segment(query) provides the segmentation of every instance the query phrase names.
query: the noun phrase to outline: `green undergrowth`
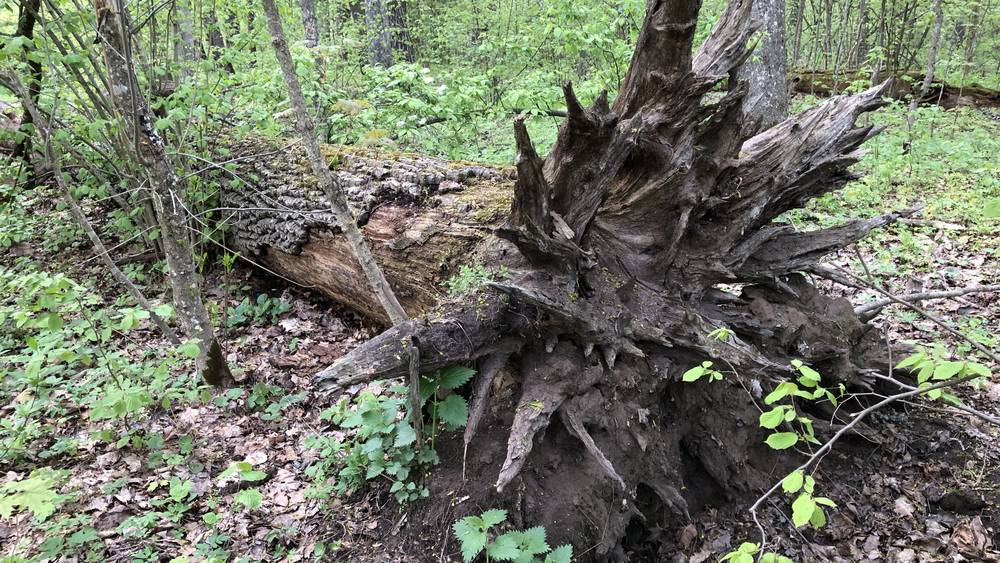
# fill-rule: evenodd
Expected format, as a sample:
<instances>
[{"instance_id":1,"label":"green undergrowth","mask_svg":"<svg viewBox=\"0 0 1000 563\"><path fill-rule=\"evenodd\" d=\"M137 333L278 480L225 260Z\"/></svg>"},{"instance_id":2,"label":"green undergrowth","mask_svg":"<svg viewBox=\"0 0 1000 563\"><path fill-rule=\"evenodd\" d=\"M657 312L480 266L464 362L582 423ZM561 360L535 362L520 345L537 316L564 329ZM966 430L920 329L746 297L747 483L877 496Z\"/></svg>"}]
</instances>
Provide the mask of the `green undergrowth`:
<instances>
[{"instance_id":1,"label":"green undergrowth","mask_svg":"<svg viewBox=\"0 0 1000 563\"><path fill-rule=\"evenodd\" d=\"M856 167L865 177L847 185L844 190L819 198L809 210L827 216L820 219L832 222L843 216L874 216L889 209L920 203L925 204L920 216L927 219L959 223L981 232L994 232L999 224L985 214L986 204L1000 195L1000 123L982 110L964 107L947 110L935 105L919 107L912 133L912 148L908 153L904 149L908 135L906 129L906 108L901 102L893 102L886 107L862 117L860 122L886 126L886 130L864 144L866 155Z\"/></svg>"}]
</instances>

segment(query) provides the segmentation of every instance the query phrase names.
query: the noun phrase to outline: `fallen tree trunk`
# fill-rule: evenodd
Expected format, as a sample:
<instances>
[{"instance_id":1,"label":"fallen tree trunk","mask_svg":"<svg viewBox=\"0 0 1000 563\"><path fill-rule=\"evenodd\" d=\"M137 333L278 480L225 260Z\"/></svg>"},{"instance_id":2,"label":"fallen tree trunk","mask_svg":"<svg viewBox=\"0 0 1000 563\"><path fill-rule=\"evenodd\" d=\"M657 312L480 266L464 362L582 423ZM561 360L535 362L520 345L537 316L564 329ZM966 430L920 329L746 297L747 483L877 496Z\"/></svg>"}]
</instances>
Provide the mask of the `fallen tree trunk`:
<instances>
[{"instance_id":1,"label":"fallen tree trunk","mask_svg":"<svg viewBox=\"0 0 1000 563\"><path fill-rule=\"evenodd\" d=\"M461 265L474 263L476 248L505 215L512 198L512 171L407 155L328 147L326 155L348 194L349 203L378 262L409 316L428 312L445 293L444 283ZM302 148L296 145L282 149L261 137L247 137L231 145L237 166L235 175L245 181L224 190L221 199L225 221L230 224L235 246L251 260L294 282L317 291L383 323L388 320L355 259L310 171Z\"/></svg>"},{"instance_id":2,"label":"fallen tree trunk","mask_svg":"<svg viewBox=\"0 0 1000 563\"><path fill-rule=\"evenodd\" d=\"M795 463L795 452L783 458L767 447L758 424L760 397L797 374L791 362L801 361L818 371L826 388L866 386L863 374L886 366L880 336L860 320L848 301L824 296L802 274L828 255L908 213L901 212L804 233L775 219L858 176L847 169L863 155L858 147L880 129L853 125L861 113L880 107L887 83L850 97L834 97L751 138L738 110L747 86L735 83L723 97L708 95L748 58L750 2L733 0L696 54L692 50L699 0L651 1L631 65L613 106L603 95L584 108L569 84L564 89L567 117L547 158L537 155L523 122L515 121L516 177L512 191L505 172L410 157L373 161L368 154L330 153L382 268L412 315L437 306L360 346L314 377L318 389L332 391L377 378L406 377L411 370L410 342L419 342L420 371L426 375L456 362L479 367L478 381L468 386L470 418L463 445L440 441L442 465L429 476L431 497L409 521L417 538L446 532L455 518L486 507L508 508L515 526L545 525L555 540L576 543L586 559L625 560L710 506L729 506L766 488ZM279 158L248 158L239 165L247 185L226 193L236 244L278 270L373 315L378 310L322 207L295 150ZM469 295L444 300L437 283L459 263L482 263L491 274ZM706 360L726 376L720 382L681 383L682 373ZM797 415L830 421L831 412L800 401ZM243 156L270 152L252 145L236 147Z\"/></svg>"},{"instance_id":3,"label":"fallen tree trunk","mask_svg":"<svg viewBox=\"0 0 1000 563\"><path fill-rule=\"evenodd\" d=\"M961 106L982 107L1000 107L1000 91L990 89L974 84L956 86L936 79L925 94L921 95L920 88L925 74L918 72L907 72L887 73L883 72L875 80L888 82L883 95L898 100L908 99L912 96L920 94L919 104L937 104L947 109ZM868 73L859 71L849 71L836 73L829 71L796 70L789 73L789 81L794 92L826 97L843 93L855 83L870 84L871 77Z\"/></svg>"}]
</instances>

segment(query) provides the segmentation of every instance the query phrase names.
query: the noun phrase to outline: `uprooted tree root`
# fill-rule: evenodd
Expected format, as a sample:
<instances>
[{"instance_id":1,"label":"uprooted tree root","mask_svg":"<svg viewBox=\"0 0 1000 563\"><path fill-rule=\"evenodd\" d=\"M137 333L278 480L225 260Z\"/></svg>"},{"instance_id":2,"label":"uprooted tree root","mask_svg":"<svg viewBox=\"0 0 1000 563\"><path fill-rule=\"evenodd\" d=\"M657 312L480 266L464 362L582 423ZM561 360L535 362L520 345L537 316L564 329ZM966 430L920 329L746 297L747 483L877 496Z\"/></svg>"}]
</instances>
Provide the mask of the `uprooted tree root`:
<instances>
[{"instance_id":1,"label":"uprooted tree root","mask_svg":"<svg viewBox=\"0 0 1000 563\"><path fill-rule=\"evenodd\" d=\"M791 375L789 361L799 358L823 374L825 386L864 384L863 371L885 366L878 340L845 300L824 296L801 274L826 256L905 214L901 212L812 232L799 232L774 220L856 177L848 168L862 156L858 147L879 129L853 126L859 114L879 107L884 84L853 96L833 98L760 134L739 116L745 86L732 84L725 94L712 93L748 58L750 2L734 0L695 55L691 53L699 1L665 2L651 1L629 71L612 106L602 94L590 107L583 107L568 84L564 90L568 113L555 146L544 160L537 155L522 121L515 122L517 180L509 220L489 231L478 252L511 274L460 300L445 302L426 315L398 325L351 352L316 377L318 387L330 390L378 378L406 377L409 373L411 336L419 343L420 370L426 374L454 363L478 364L461 455L448 456L438 479L464 478L461 495L470 497L465 512L499 505L511 510L516 524L544 524L556 539L575 543L588 559L622 556L624 538L682 525L705 505L745 498L772 484L783 465L765 445L757 423L760 395ZM681 373L707 359L727 376L721 383L681 384ZM448 495L430 500L423 510L456 518ZM708 336L722 326L734 333L727 341ZM738 294L720 289L720 283L741 288Z\"/></svg>"}]
</instances>

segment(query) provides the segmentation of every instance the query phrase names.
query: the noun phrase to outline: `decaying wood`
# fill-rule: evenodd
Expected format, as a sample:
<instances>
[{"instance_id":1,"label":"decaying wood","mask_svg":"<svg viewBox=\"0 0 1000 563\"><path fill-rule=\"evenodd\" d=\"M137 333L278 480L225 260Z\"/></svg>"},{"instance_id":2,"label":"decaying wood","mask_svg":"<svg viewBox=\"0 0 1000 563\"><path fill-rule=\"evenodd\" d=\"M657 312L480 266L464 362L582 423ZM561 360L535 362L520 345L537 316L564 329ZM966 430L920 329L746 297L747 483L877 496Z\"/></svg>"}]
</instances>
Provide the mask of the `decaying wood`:
<instances>
[{"instance_id":1,"label":"decaying wood","mask_svg":"<svg viewBox=\"0 0 1000 563\"><path fill-rule=\"evenodd\" d=\"M974 84L954 85L936 78L929 86L925 94L919 97L918 102L922 104L939 104L943 107L950 108L961 106L988 107L1000 107L1000 91L987 88ZM797 70L789 73L789 78L793 91L800 93L826 97L845 91L854 82L868 83L871 77L867 72L845 72L835 73L828 71ZM889 80L883 95L895 99L907 99L920 92L924 77L924 73L912 72L890 74L881 72L876 80Z\"/></svg>"},{"instance_id":2,"label":"decaying wood","mask_svg":"<svg viewBox=\"0 0 1000 563\"><path fill-rule=\"evenodd\" d=\"M429 311L447 291L442 284L463 264L475 263L473 252L486 235L485 229L497 224L511 203L511 172L476 165L458 164L425 157L327 148L326 156L346 193L350 208L393 290L408 314L415 315ZM357 263L309 169L304 150L297 144L286 148L262 138L247 137L231 144L237 167L235 177L246 182L224 190L221 198L225 219L231 226L232 243L242 252L274 272L335 299L381 322L388 320Z\"/></svg>"},{"instance_id":3,"label":"decaying wood","mask_svg":"<svg viewBox=\"0 0 1000 563\"><path fill-rule=\"evenodd\" d=\"M760 133L742 120L740 106L748 87L736 81L721 95L717 90L748 58L750 1L733 0L697 52L692 52L699 0L649 1L634 57L613 105L604 94L585 107L568 84L563 90L568 114L547 157L539 156L523 123L515 120L516 182L510 183L503 172L404 156L340 152L327 154L391 283L410 313L424 313L357 347L314 378L318 388L329 391L378 378L408 377L411 339L415 335L423 374L457 363L479 366L482 379L472 385L475 423L458 452L429 478L442 499L424 505L426 526L449 524L456 516L445 492L464 477L465 506L504 506L515 514L514 521L545 525L557 538L595 546L585 558L622 560L650 530L681 526L708 504L727 504L767 487L780 460L763 444L755 398L794 374L789 362L799 359L822 373L824 385L864 386L859 374L886 366L880 341L846 301L825 296L802 275L823 258L913 210L905 210L825 229L799 233L780 220L781 215L858 177L848 168L862 156L860 145L880 128L853 126L860 114L880 107L888 82L852 96L833 97ZM338 250L339 235L315 205L316 193L293 148L274 162L241 160L238 173L251 181L224 194L236 243L278 271L368 312L374 311ZM459 263L481 263L491 275L467 295L445 296L436 284ZM681 384L681 374L705 360L726 373L722 382ZM251 145L235 147L242 156L264 151ZM719 327L733 335L718 339Z\"/></svg>"}]
</instances>

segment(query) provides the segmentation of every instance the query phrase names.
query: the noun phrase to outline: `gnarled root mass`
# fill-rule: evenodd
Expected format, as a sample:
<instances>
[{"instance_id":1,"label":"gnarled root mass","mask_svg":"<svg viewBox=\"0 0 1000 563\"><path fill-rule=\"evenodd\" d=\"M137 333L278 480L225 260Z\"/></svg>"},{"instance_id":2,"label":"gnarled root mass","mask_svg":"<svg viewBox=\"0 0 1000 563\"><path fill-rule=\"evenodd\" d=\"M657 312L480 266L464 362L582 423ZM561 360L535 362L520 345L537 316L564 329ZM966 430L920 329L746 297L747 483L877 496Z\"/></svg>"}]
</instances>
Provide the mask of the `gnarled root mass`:
<instances>
[{"instance_id":1,"label":"gnarled root mass","mask_svg":"<svg viewBox=\"0 0 1000 563\"><path fill-rule=\"evenodd\" d=\"M847 168L862 156L858 147L879 129L853 126L860 114L880 106L882 86L851 96L833 98L764 132L740 119L739 102L746 92L740 83L717 92L748 55L750 2L734 0L696 53L691 53L699 2L694 0L651 1L629 71L612 105L604 95L585 108L566 85L567 116L553 150L543 159L536 152L522 122L515 122L517 180L508 219L482 226L489 234L477 246L492 268L506 265L507 277L495 279L470 296L444 302L424 316L395 327L348 354L316 377L317 386L331 390L369 379L407 376L409 335L418 336L422 371L430 372L452 363L478 364L481 379L472 385L472 419L463 444L432 479L465 478L460 494L471 498L458 511L503 506L525 525L545 525L555 540L573 542L585 558L612 559L673 526L683 526L692 513L759 491L781 475L776 455L765 447L757 421L761 395L792 375L788 362L798 358L821 373L827 386L856 383L862 370L883 364L874 338L846 301L823 296L800 272L905 212L804 233L775 219L856 177ZM726 376L720 383L680 384L681 373L707 359ZM443 490L427 504L443 520L463 515L442 508L450 501ZM709 336L723 326L734 333L728 340Z\"/></svg>"}]
</instances>

